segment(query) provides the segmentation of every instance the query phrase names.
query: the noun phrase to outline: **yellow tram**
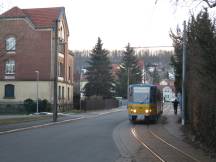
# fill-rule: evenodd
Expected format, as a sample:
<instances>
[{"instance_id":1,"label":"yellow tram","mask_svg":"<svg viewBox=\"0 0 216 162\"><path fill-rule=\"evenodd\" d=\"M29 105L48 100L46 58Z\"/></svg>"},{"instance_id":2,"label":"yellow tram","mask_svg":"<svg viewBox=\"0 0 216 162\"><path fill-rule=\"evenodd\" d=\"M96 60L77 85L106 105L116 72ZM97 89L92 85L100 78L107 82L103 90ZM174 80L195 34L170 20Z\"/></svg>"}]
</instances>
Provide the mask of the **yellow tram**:
<instances>
[{"instance_id":1,"label":"yellow tram","mask_svg":"<svg viewBox=\"0 0 216 162\"><path fill-rule=\"evenodd\" d=\"M128 116L130 121L149 120L158 120L159 116L161 115L163 111L162 104L162 99L160 91L157 87L157 86L150 84L130 84L128 88L128 103L127 107L128 109Z\"/></svg>"}]
</instances>

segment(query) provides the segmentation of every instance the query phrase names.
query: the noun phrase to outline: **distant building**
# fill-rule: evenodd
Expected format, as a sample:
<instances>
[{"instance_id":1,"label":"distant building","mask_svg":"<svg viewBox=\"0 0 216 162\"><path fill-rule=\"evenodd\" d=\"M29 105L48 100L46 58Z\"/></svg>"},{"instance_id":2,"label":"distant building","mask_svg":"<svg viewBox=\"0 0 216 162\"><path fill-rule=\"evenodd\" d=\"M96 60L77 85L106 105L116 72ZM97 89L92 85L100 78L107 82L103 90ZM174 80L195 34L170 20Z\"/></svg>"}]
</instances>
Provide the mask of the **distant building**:
<instances>
[{"instance_id":1,"label":"distant building","mask_svg":"<svg viewBox=\"0 0 216 162\"><path fill-rule=\"evenodd\" d=\"M165 79L167 80L162 80L159 85L159 87L163 94L163 100L168 101L173 101L175 98L175 91L174 82L173 80L169 80Z\"/></svg>"},{"instance_id":2,"label":"distant building","mask_svg":"<svg viewBox=\"0 0 216 162\"><path fill-rule=\"evenodd\" d=\"M142 83L147 83L148 82L147 79L147 73L145 69L144 60L145 59L140 59L139 61L138 59L138 63L137 61L139 68L140 66L140 68L142 72Z\"/></svg>"},{"instance_id":3,"label":"distant building","mask_svg":"<svg viewBox=\"0 0 216 162\"><path fill-rule=\"evenodd\" d=\"M117 74L120 70L120 64L112 64L112 75L116 80L117 78Z\"/></svg>"},{"instance_id":4,"label":"distant building","mask_svg":"<svg viewBox=\"0 0 216 162\"><path fill-rule=\"evenodd\" d=\"M87 70L88 69L81 69L80 80L80 95L81 99L84 98L84 88L87 83L88 83L87 78L87 74L86 76Z\"/></svg>"},{"instance_id":5,"label":"distant building","mask_svg":"<svg viewBox=\"0 0 216 162\"><path fill-rule=\"evenodd\" d=\"M36 101L36 82L38 74L39 99L46 99L51 103L53 103L54 85L54 66L58 66L58 84L57 88L58 92L58 103L62 109L66 107L62 105L72 106L73 100L73 55L68 49L68 42L69 32L64 7L47 8L22 9L15 7L0 15L0 103L4 103L17 104L22 103L25 99L30 98ZM58 54L57 63L55 59L56 49ZM56 36L56 24L58 24L57 39Z\"/></svg>"}]
</instances>

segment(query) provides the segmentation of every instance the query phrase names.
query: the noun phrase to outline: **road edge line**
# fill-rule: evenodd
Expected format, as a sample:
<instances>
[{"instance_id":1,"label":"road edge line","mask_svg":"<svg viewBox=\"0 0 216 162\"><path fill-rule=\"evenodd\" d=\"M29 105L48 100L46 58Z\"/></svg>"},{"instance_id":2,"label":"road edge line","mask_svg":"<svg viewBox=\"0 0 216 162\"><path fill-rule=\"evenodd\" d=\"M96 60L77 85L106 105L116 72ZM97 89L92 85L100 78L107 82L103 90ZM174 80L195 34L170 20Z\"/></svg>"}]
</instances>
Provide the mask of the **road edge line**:
<instances>
[{"instance_id":1,"label":"road edge line","mask_svg":"<svg viewBox=\"0 0 216 162\"><path fill-rule=\"evenodd\" d=\"M64 123L65 123L78 120L84 119L87 117L83 117L83 116L81 117L70 119L65 120L56 122L43 124L39 125L36 125L28 127L13 129L5 131L1 131L0 134L1 135L12 133L23 131L33 129L45 127L59 124Z\"/></svg>"}]
</instances>

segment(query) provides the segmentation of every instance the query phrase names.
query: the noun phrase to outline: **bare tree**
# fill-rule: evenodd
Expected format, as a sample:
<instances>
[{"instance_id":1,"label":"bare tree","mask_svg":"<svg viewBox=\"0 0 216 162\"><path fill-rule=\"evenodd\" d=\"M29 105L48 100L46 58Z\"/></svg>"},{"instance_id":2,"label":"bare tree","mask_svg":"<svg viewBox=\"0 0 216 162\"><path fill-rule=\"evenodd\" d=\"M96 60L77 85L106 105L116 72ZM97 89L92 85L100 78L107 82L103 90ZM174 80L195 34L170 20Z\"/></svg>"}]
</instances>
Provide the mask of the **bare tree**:
<instances>
[{"instance_id":1,"label":"bare tree","mask_svg":"<svg viewBox=\"0 0 216 162\"><path fill-rule=\"evenodd\" d=\"M216 0L201 0L205 2L206 2L209 7L212 8L216 7Z\"/></svg>"},{"instance_id":2,"label":"bare tree","mask_svg":"<svg viewBox=\"0 0 216 162\"><path fill-rule=\"evenodd\" d=\"M180 1L186 2L190 2L188 1L192 2L196 2L200 3L204 2L209 6L207 7L212 8L216 7L216 0L173 0L171 1L175 1L177 5ZM158 0L155 0L155 4L157 4Z\"/></svg>"}]
</instances>

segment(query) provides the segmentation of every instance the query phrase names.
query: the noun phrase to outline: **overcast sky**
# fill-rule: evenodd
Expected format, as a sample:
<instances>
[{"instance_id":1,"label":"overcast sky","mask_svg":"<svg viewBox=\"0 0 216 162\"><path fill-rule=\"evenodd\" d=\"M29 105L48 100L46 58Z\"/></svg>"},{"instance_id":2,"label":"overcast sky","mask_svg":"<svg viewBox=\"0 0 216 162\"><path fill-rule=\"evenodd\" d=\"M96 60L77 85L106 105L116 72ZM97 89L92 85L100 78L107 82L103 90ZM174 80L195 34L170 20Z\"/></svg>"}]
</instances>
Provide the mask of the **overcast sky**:
<instances>
[{"instance_id":1,"label":"overcast sky","mask_svg":"<svg viewBox=\"0 0 216 162\"><path fill-rule=\"evenodd\" d=\"M54 7L61 6L65 7L68 24L70 32L69 43L69 48L73 50L92 49L97 41L97 37L101 38L105 48L110 49L122 49L126 46L128 42L133 46L171 46L172 42L169 36L170 29L176 30L177 23L182 28L183 20L187 18L189 14L187 6L182 6L175 9L175 7L171 0L159 0L155 5L155 0L0 0L0 13L4 12L13 7L17 6L22 9L25 8L33 8Z\"/></svg>"}]
</instances>

